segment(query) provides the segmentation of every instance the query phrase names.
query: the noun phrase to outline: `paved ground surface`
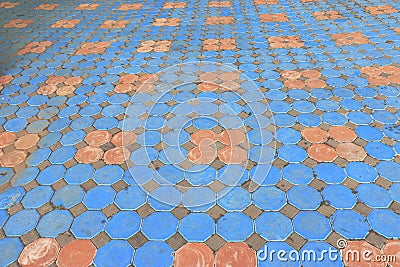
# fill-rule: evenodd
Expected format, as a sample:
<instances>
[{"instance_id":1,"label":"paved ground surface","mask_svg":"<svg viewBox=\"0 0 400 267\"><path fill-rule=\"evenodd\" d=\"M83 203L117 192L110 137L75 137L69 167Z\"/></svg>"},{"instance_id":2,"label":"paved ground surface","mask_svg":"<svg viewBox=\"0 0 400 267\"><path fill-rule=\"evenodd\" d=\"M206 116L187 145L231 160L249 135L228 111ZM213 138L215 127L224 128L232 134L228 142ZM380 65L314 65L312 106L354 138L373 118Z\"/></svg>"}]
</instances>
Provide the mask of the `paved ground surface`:
<instances>
[{"instance_id":1,"label":"paved ground surface","mask_svg":"<svg viewBox=\"0 0 400 267\"><path fill-rule=\"evenodd\" d=\"M399 124L400 44L399 4L394 1L262 0L190 1L142 1L137 3L58 1L42 3L38 1L0 2L0 128L0 266L46 266L51 264L61 266L210 266L260 266L344 266L341 259L288 261L256 259L256 250L263 249L292 251L335 249L344 247L388 254L399 254L400 222L400 128ZM347 262L351 266L386 266L381 263Z\"/></svg>"}]
</instances>

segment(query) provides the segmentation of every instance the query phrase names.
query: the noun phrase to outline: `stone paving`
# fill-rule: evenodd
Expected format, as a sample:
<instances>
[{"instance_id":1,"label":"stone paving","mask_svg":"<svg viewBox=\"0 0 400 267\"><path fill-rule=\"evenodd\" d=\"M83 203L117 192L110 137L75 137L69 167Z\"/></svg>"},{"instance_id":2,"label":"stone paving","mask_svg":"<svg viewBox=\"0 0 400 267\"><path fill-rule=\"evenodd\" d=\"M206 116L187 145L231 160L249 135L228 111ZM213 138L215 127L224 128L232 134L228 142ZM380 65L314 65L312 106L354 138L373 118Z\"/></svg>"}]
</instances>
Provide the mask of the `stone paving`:
<instances>
[{"instance_id":1,"label":"stone paving","mask_svg":"<svg viewBox=\"0 0 400 267\"><path fill-rule=\"evenodd\" d=\"M16 1L0 1L0 266L189 266L248 266L400 266L400 128L399 124L400 110L400 4L395 1L371 0L347 1L319 0L142 1L133 3L100 0L91 2L67 1ZM371 257L355 260L344 256L354 252L370 252ZM284 250L286 261L268 252ZM323 251L335 251L338 257L323 257ZM318 257L301 257L312 250ZM383 260L378 256L398 256Z\"/></svg>"}]
</instances>

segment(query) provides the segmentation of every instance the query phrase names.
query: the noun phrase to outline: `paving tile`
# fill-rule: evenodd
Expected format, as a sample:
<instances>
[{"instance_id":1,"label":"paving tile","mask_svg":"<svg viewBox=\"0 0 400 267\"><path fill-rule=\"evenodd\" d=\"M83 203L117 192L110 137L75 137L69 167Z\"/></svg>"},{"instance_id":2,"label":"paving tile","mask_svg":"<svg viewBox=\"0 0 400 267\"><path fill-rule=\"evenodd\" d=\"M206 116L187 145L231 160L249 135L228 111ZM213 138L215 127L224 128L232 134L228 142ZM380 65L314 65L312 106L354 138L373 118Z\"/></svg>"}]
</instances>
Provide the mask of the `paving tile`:
<instances>
[{"instance_id":1,"label":"paving tile","mask_svg":"<svg viewBox=\"0 0 400 267\"><path fill-rule=\"evenodd\" d=\"M127 266L132 262L132 258L134 253L134 249L131 246L127 241L119 240L111 240L105 245L99 248L94 259L94 264L97 266L115 266L115 261L122 265Z\"/></svg>"},{"instance_id":2,"label":"paving tile","mask_svg":"<svg viewBox=\"0 0 400 267\"><path fill-rule=\"evenodd\" d=\"M58 266L87 266L91 264L96 254L97 250L93 244L90 240L78 240L73 241L69 243L61 249L56 262Z\"/></svg>"},{"instance_id":3,"label":"paving tile","mask_svg":"<svg viewBox=\"0 0 400 267\"><path fill-rule=\"evenodd\" d=\"M235 266L257 266L257 261L255 251L250 248L244 243L228 243L218 250L215 256L215 266L228 266L226 265Z\"/></svg>"},{"instance_id":4,"label":"paving tile","mask_svg":"<svg viewBox=\"0 0 400 267\"><path fill-rule=\"evenodd\" d=\"M176 252L174 259L174 266L192 266L197 265L206 267L210 267L214 266L214 255L210 248L206 245L201 243L188 243L182 247L178 250Z\"/></svg>"},{"instance_id":5,"label":"paving tile","mask_svg":"<svg viewBox=\"0 0 400 267\"><path fill-rule=\"evenodd\" d=\"M46 266L50 265L55 262L56 258L57 258L60 247L56 240L51 238L40 238L26 246L24 248L18 259L18 263L22 266Z\"/></svg>"}]
</instances>

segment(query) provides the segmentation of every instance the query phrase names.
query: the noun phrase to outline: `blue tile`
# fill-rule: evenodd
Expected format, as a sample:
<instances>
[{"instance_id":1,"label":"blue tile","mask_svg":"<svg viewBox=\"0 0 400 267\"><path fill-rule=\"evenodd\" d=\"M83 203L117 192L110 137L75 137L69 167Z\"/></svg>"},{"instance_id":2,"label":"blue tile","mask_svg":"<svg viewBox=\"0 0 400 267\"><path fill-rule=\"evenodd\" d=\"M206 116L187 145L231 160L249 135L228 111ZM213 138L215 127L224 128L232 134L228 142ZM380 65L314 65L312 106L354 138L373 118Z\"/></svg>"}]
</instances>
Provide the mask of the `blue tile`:
<instances>
[{"instance_id":1,"label":"blue tile","mask_svg":"<svg viewBox=\"0 0 400 267\"><path fill-rule=\"evenodd\" d=\"M295 257L293 255L296 251L285 242L268 242L262 247L257 251L258 266L261 267L279 267L283 266L292 267L300 267L300 261ZM278 256L279 255L275 252L284 251L286 254ZM292 257L289 256L292 254Z\"/></svg>"},{"instance_id":2,"label":"blue tile","mask_svg":"<svg viewBox=\"0 0 400 267\"><path fill-rule=\"evenodd\" d=\"M24 247L24 246L21 241L17 238L3 238L0 242L0 265L3 266L7 266L17 260Z\"/></svg>"},{"instance_id":3,"label":"blue tile","mask_svg":"<svg viewBox=\"0 0 400 267\"><path fill-rule=\"evenodd\" d=\"M151 192L150 196L148 201L154 210L159 211L169 211L181 204L182 198L182 193L172 185L162 185L157 188Z\"/></svg>"},{"instance_id":4,"label":"blue tile","mask_svg":"<svg viewBox=\"0 0 400 267\"><path fill-rule=\"evenodd\" d=\"M28 167L23 170L15 174L11 181L13 187L14 186L22 186L30 182L36 178L39 173L39 169L36 167Z\"/></svg>"},{"instance_id":5,"label":"blue tile","mask_svg":"<svg viewBox=\"0 0 400 267\"><path fill-rule=\"evenodd\" d=\"M305 251L312 251L316 252L309 257L305 256L303 260L302 258L301 266L308 267L315 267L324 266L331 267L342 267L343 263L341 260L340 251L332 246L325 242L307 242L301 249L299 252L299 255L306 255ZM330 251L332 252L330 256L325 255ZM324 255L323 259L321 260L322 255Z\"/></svg>"},{"instance_id":6,"label":"blue tile","mask_svg":"<svg viewBox=\"0 0 400 267\"><path fill-rule=\"evenodd\" d=\"M143 219L142 232L148 239L153 240L165 240L172 236L176 232L178 225L178 220L172 213L166 212L155 212Z\"/></svg>"},{"instance_id":7,"label":"blue tile","mask_svg":"<svg viewBox=\"0 0 400 267\"><path fill-rule=\"evenodd\" d=\"M390 204L392 201L391 197L387 190L375 184L360 184L356 189L358 197L359 197L360 201L373 208L387 208Z\"/></svg>"},{"instance_id":8,"label":"blue tile","mask_svg":"<svg viewBox=\"0 0 400 267\"><path fill-rule=\"evenodd\" d=\"M135 266L157 267L162 266L173 266L173 257L172 255L173 251L171 247L165 242L150 241L145 243L142 247L138 248L136 252L134 262Z\"/></svg>"},{"instance_id":9,"label":"blue tile","mask_svg":"<svg viewBox=\"0 0 400 267\"><path fill-rule=\"evenodd\" d=\"M25 192L24 188L20 187L11 187L0 194L0 209L7 209L19 202L20 202L22 198L25 194Z\"/></svg>"},{"instance_id":10,"label":"blue tile","mask_svg":"<svg viewBox=\"0 0 400 267\"><path fill-rule=\"evenodd\" d=\"M79 185L89 180L93 175L94 169L92 165L88 164L78 164L74 166L69 168L66 172L64 178L67 183L72 185L73 184Z\"/></svg>"},{"instance_id":11,"label":"blue tile","mask_svg":"<svg viewBox=\"0 0 400 267\"><path fill-rule=\"evenodd\" d=\"M120 211L111 217L108 222L105 230L109 236L113 239L128 239L139 231L141 223L141 218L136 212L130 211Z\"/></svg>"},{"instance_id":12,"label":"blue tile","mask_svg":"<svg viewBox=\"0 0 400 267\"><path fill-rule=\"evenodd\" d=\"M351 210L337 210L331 217L332 228L338 233L344 237L350 239L364 239L370 230L370 227L368 223L366 218L355 212Z\"/></svg>"},{"instance_id":13,"label":"blue tile","mask_svg":"<svg viewBox=\"0 0 400 267\"><path fill-rule=\"evenodd\" d=\"M7 236L21 236L33 229L34 229L37 224L38 221L40 216L38 212L36 210L32 209L24 209L11 216L6 223L4 227L4 232L5 232Z\"/></svg>"},{"instance_id":14,"label":"blue tile","mask_svg":"<svg viewBox=\"0 0 400 267\"><path fill-rule=\"evenodd\" d=\"M83 198L85 193L83 189L83 188L78 185L67 185L62 188L56 191L52 199L52 203L56 206L67 208L70 208L81 202Z\"/></svg>"},{"instance_id":15,"label":"blue tile","mask_svg":"<svg viewBox=\"0 0 400 267\"><path fill-rule=\"evenodd\" d=\"M313 210L317 209L320 205L322 201L322 198L319 192L315 189L309 186L299 185L301 186L294 186L287 192L288 200L289 203L301 210Z\"/></svg>"},{"instance_id":16,"label":"blue tile","mask_svg":"<svg viewBox=\"0 0 400 267\"><path fill-rule=\"evenodd\" d=\"M76 149L72 146L64 146L60 148L59 148L51 153L50 158L49 156L49 161L54 164L62 164L73 158L76 152Z\"/></svg>"},{"instance_id":17,"label":"blue tile","mask_svg":"<svg viewBox=\"0 0 400 267\"><path fill-rule=\"evenodd\" d=\"M10 180L14 174L12 168L8 168L2 167L4 168L0 168L0 185L2 185L10 181Z\"/></svg>"},{"instance_id":18,"label":"blue tile","mask_svg":"<svg viewBox=\"0 0 400 267\"><path fill-rule=\"evenodd\" d=\"M251 197L250 192L240 187L227 187L217 193L217 203L223 208L228 211L241 211L243 210L251 204Z\"/></svg>"},{"instance_id":19,"label":"blue tile","mask_svg":"<svg viewBox=\"0 0 400 267\"><path fill-rule=\"evenodd\" d=\"M400 164L399 164L395 162L387 162L383 161L385 162L380 162L376 167L377 170L380 176L389 180L392 182L400 182L400 176L398 175L400 172Z\"/></svg>"},{"instance_id":20,"label":"blue tile","mask_svg":"<svg viewBox=\"0 0 400 267\"><path fill-rule=\"evenodd\" d=\"M216 171L212 167L205 165L194 165L186 171L185 176L186 180L193 185L198 185L203 186L207 185L216 180Z\"/></svg>"},{"instance_id":21,"label":"blue tile","mask_svg":"<svg viewBox=\"0 0 400 267\"><path fill-rule=\"evenodd\" d=\"M92 238L103 230L106 224L107 220L106 216L102 212L98 211L86 211L75 218L73 222L71 227L71 231L76 238L80 238L85 239Z\"/></svg>"},{"instance_id":22,"label":"blue tile","mask_svg":"<svg viewBox=\"0 0 400 267\"><path fill-rule=\"evenodd\" d=\"M363 162L350 162L346 167L346 171L348 176L353 179L359 182L371 182L375 181L378 177L378 174L375 169L371 166Z\"/></svg>"},{"instance_id":23,"label":"blue tile","mask_svg":"<svg viewBox=\"0 0 400 267\"><path fill-rule=\"evenodd\" d=\"M39 184L46 185L50 185L56 182L61 179L66 171L65 167L61 165L51 165L42 170L39 174L36 179Z\"/></svg>"},{"instance_id":24,"label":"blue tile","mask_svg":"<svg viewBox=\"0 0 400 267\"><path fill-rule=\"evenodd\" d=\"M218 175L217 179L228 186L235 186L244 182L249 179L248 175L248 171L246 169L239 165L225 165L225 166L218 170Z\"/></svg>"},{"instance_id":25,"label":"blue tile","mask_svg":"<svg viewBox=\"0 0 400 267\"><path fill-rule=\"evenodd\" d=\"M306 159L307 155L306 151L302 148L296 145L284 145L278 149L278 153L280 158L285 161L291 163L299 163Z\"/></svg>"},{"instance_id":26,"label":"blue tile","mask_svg":"<svg viewBox=\"0 0 400 267\"><path fill-rule=\"evenodd\" d=\"M288 181L294 184L307 184L312 180L313 176L312 170L308 167L302 164L294 163L292 163L283 168L282 173L284 178Z\"/></svg>"},{"instance_id":27,"label":"blue tile","mask_svg":"<svg viewBox=\"0 0 400 267\"><path fill-rule=\"evenodd\" d=\"M396 238L396 239L400 238L400 229L398 226L400 222L400 215L397 214L389 210L385 209L375 209L370 212L368 216L368 220L373 230L382 235L388 238Z\"/></svg>"},{"instance_id":28,"label":"blue tile","mask_svg":"<svg viewBox=\"0 0 400 267\"><path fill-rule=\"evenodd\" d=\"M273 186L269 186L265 187L263 186L261 187L260 187L254 192L252 194L253 203L260 208L264 210L273 210L277 211L281 209L286 203L286 196L284 192L277 188Z\"/></svg>"},{"instance_id":29,"label":"blue tile","mask_svg":"<svg viewBox=\"0 0 400 267\"><path fill-rule=\"evenodd\" d=\"M247 216L243 213L239 212L231 212L226 214L218 219L216 229L217 233L228 242L236 242L243 241L249 237L254 231L253 220Z\"/></svg>"},{"instance_id":30,"label":"blue tile","mask_svg":"<svg viewBox=\"0 0 400 267\"><path fill-rule=\"evenodd\" d=\"M90 210L100 210L113 203L116 193L114 189L110 186L96 186L88 191L84 197L82 203Z\"/></svg>"},{"instance_id":31,"label":"blue tile","mask_svg":"<svg viewBox=\"0 0 400 267\"><path fill-rule=\"evenodd\" d=\"M21 200L22 204L25 208L38 208L50 201L51 198L54 192L52 188L49 186L39 186L35 188L34 188L26 193L26 194L22 201Z\"/></svg>"},{"instance_id":32,"label":"blue tile","mask_svg":"<svg viewBox=\"0 0 400 267\"><path fill-rule=\"evenodd\" d=\"M292 233L293 229L291 221L288 217L279 212L265 212L255 219L255 226L256 232L264 238L269 241L284 241Z\"/></svg>"},{"instance_id":33,"label":"blue tile","mask_svg":"<svg viewBox=\"0 0 400 267\"><path fill-rule=\"evenodd\" d=\"M299 234L308 240L323 240L329 235L331 231L329 221L326 217L315 211L300 211L293 219L294 230Z\"/></svg>"},{"instance_id":34,"label":"blue tile","mask_svg":"<svg viewBox=\"0 0 400 267\"><path fill-rule=\"evenodd\" d=\"M346 179L346 175L343 169L337 165L332 163L319 163L314 169L314 171L318 179L322 180L327 183L330 184L340 183L344 181Z\"/></svg>"},{"instance_id":35,"label":"blue tile","mask_svg":"<svg viewBox=\"0 0 400 267\"><path fill-rule=\"evenodd\" d=\"M204 187L192 187L183 194L182 200L182 204L187 208L190 210L195 211L203 211L203 212L208 210L213 206L215 205L216 201L216 196L215 192L208 188Z\"/></svg>"},{"instance_id":36,"label":"blue tile","mask_svg":"<svg viewBox=\"0 0 400 267\"><path fill-rule=\"evenodd\" d=\"M135 210L141 206L146 203L146 198L147 198L146 194L143 190L142 188L135 186L130 186L118 192L118 193L115 199L115 204L122 210Z\"/></svg>"},{"instance_id":37,"label":"blue tile","mask_svg":"<svg viewBox=\"0 0 400 267\"><path fill-rule=\"evenodd\" d=\"M0 210L0 227L3 227L4 225L4 224L8 218L9 216L7 211L5 210Z\"/></svg>"},{"instance_id":38,"label":"blue tile","mask_svg":"<svg viewBox=\"0 0 400 267\"><path fill-rule=\"evenodd\" d=\"M186 240L190 242L203 242L207 240L211 235L215 233L215 223L213 219L209 215L202 213L190 213L182 219L179 225L179 231Z\"/></svg>"},{"instance_id":39,"label":"blue tile","mask_svg":"<svg viewBox=\"0 0 400 267\"><path fill-rule=\"evenodd\" d=\"M69 230L73 220L73 217L69 211L65 210L52 210L52 211L44 215L40 220L36 228L38 232L41 237L49 237L56 238L61 234Z\"/></svg>"},{"instance_id":40,"label":"blue tile","mask_svg":"<svg viewBox=\"0 0 400 267\"><path fill-rule=\"evenodd\" d=\"M366 152L371 156L377 159L382 160L390 160L395 156L395 152L394 152L392 147L382 143L378 142L369 142L365 147Z\"/></svg>"},{"instance_id":41,"label":"blue tile","mask_svg":"<svg viewBox=\"0 0 400 267\"><path fill-rule=\"evenodd\" d=\"M126 241L120 240L111 240L103 246L98 249L94 261L94 266L109 267L107 266L114 267L118 262L118 266L129 266L132 262L134 251L133 247Z\"/></svg>"},{"instance_id":42,"label":"blue tile","mask_svg":"<svg viewBox=\"0 0 400 267\"><path fill-rule=\"evenodd\" d=\"M96 182L97 184L102 185L109 185L113 184L121 179L124 173L123 169L120 166L116 165L106 165L101 168L97 170L96 171L93 178Z\"/></svg>"}]
</instances>

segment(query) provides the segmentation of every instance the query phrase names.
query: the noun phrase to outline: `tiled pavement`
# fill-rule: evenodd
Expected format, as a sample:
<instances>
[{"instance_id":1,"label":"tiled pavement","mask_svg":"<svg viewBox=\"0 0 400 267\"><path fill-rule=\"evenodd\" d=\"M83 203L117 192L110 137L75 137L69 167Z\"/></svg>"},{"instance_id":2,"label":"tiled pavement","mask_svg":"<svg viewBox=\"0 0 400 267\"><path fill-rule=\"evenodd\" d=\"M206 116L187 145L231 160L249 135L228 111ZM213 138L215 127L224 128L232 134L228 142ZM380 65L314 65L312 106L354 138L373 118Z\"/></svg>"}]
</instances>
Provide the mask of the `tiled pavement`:
<instances>
[{"instance_id":1,"label":"tiled pavement","mask_svg":"<svg viewBox=\"0 0 400 267\"><path fill-rule=\"evenodd\" d=\"M400 183L400 100L399 96L400 74L400 4L394 1L363 0L351 1L317 0L143 1L133 3L61 1L18 1L0 2L0 125L0 266L89 266L237 266L343 266L343 260L269 261L255 258L258 249L297 251L341 248L345 239L349 249L368 249L374 253L397 254L400 249ZM386 266L386 263L352 262L345 261L348 266ZM400 266L399 259L390 266Z\"/></svg>"}]
</instances>

